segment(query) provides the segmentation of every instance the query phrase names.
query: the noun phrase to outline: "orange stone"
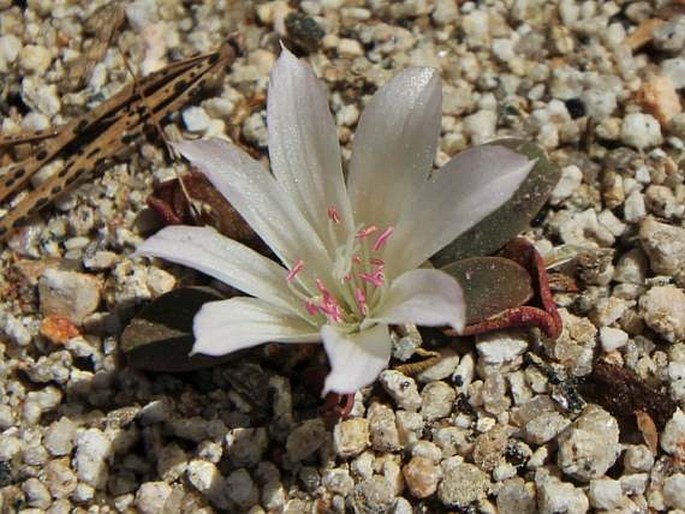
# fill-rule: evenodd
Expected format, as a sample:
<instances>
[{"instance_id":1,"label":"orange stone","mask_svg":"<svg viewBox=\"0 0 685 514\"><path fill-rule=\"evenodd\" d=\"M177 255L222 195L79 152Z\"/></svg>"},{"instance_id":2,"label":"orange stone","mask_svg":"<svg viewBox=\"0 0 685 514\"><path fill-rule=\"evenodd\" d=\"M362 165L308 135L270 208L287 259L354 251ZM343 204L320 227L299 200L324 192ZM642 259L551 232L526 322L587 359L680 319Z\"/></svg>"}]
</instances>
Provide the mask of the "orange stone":
<instances>
[{"instance_id":1,"label":"orange stone","mask_svg":"<svg viewBox=\"0 0 685 514\"><path fill-rule=\"evenodd\" d=\"M676 115L682 112L682 106L677 92L670 78L660 75L656 75L644 84L636 94L635 100L641 105L643 110L656 118L663 127Z\"/></svg>"},{"instance_id":2,"label":"orange stone","mask_svg":"<svg viewBox=\"0 0 685 514\"><path fill-rule=\"evenodd\" d=\"M626 42L633 52L645 45L652 39L652 35L655 30L665 23L665 21L659 18L653 18L642 21L635 30L626 37Z\"/></svg>"},{"instance_id":3,"label":"orange stone","mask_svg":"<svg viewBox=\"0 0 685 514\"><path fill-rule=\"evenodd\" d=\"M76 326L67 318L60 316L48 316L41 322L40 334L53 343L58 344L65 344L71 339L79 335L80 333Z\"/></svg>"}]
</instances>

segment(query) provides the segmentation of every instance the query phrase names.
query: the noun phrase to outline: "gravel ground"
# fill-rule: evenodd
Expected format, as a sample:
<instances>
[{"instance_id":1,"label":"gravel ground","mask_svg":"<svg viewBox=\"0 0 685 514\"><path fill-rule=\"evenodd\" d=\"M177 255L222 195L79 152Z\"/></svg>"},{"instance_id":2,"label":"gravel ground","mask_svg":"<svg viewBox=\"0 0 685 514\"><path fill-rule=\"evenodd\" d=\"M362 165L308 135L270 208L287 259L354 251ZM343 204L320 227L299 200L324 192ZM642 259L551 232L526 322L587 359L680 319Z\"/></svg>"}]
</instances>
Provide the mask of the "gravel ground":
<instances>
[{"instance_id":1,"label":"gravel ground","mask_svg":"<svg viewBox=\"0 0 685 514\"><path fill-rule=\"evenodd\" d=\"M685 401L685 115L681 111L685 74L685 5L682 1L504 0L480 2L448 0L309 0L286 2L143 0L123 3L126 18L79 90L68 89L70 65L96 41L82 25L103 2L50 0L0 1L0 108L3 136L59 125L110 95L131 80L120 56L125 53L137 74L145 74L179 57L214 49L238 30L245 50L217 92L179 114L177 128L194 136L230 132L257 155L266 153L264 98L268 75L282 40L308 57L331 91L331 104L346 153L361 108L375 89L408 64L439 68L444 83L443 128L437 164L471 145L509 134L538 142L563 171L561 180L528 236L551 262L570 255L555 274L565 331L555 343L541 341L535 333L500 332L439 347L444 356L437 365L412 379L393 369L384 372L376 385L357 393L351 418L329 427L315 415L317 400L298 371L321 354L299 356L278 348L252 350L221 366L185 374L144 373L128 366L118 350L121 330L144 304L177 286L205 282L194 271L130 256L147 219L145 200L154 185L185 166L165 163L158 147L145 142L129 158L65 196L1 249L0 258L0 507L3 512L95 513L326 512L489 512L517 513L641 512L685 509L685 414L667 406ZM594 391L596 404L582 390L600 357L631 372L635 384L619 414L602 401L628 380L610 376ZM668 411L662 423L637 401L640 387L652 387L646 402ZM398 346L417 340L413 331Z\"/></svg>"}]
</instances>

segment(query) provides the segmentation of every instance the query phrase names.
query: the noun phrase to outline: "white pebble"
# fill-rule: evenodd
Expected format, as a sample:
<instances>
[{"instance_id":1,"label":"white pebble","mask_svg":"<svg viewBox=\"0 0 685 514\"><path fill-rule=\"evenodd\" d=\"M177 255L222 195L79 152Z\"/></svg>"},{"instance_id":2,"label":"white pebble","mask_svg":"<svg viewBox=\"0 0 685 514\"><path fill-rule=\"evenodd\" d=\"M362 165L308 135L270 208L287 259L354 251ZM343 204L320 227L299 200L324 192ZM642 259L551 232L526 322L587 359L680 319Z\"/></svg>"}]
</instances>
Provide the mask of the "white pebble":
<instances>
[{"instance_id":1,"label":"white pebble","mask_svg":"<svg viewBox=\"0 0 685 514\"><path fill-rule=\"evenodd\" d=\"M637 112L628 114L624 117L621 128L621 141L625 144L636 148L642 150L661 144L662 140L661 129L659 122L651 115Z\"/></svg>"},{"instance_id":2,"label":"white pebble","mask_svg":"<svg viewBox=\"0 0 685 514\"><path fill-rule=\"evenodd\" d=\"M45 73L49 67L52 59L50 51L46 47L35 45L26 45L19 51L19 63L21 68L26 72L41 75Z\"/></svg>"},{"instance_id":3,"label":"white pebble","mask_svg":"<svg viewBox=\"0 0 685 514\"><path fill-rule=\"evenodd\" d=\"M183 119L185 126L189 131L199 133L205 132L208 129L211 119L203 108L199 106L191 106L183 111Z\"/></svg>"},{"instance_id":4,"label":"white pebble","mask_svg":"<svg viewBox=\"0 0 685 514\"><path fill-rule=\"evenodd\" d=\"M603 351L610 352L626 345L628 341L628 334L621 329L608 327L600 327L599 336Z\"/></svg>"}]
</instances>

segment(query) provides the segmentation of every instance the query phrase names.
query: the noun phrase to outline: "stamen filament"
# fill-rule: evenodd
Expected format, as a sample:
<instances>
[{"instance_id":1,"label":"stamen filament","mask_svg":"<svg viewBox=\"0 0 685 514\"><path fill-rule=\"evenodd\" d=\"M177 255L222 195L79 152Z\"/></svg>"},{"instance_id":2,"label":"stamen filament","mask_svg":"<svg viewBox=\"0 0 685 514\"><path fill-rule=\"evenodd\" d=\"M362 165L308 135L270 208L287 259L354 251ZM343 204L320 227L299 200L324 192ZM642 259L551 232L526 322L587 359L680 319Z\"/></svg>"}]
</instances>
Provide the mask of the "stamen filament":
<instances>
[{"instance_id":1,"label":"stamen filament","mask_svg":"<svg viewBox=\"0 0 685 514\"><path fill-rule=\"evenodd\" d=\"M301 259L297 261L289 272L286 277L286 282L290 282L303 270L305 265L304 264L303 259L302 261Z\"/></svg>"},{"instance_id":2,"label":"stamen filament","mask_svg":"<svg viewBox=\"0 0 685 514\"><path fill-rule=\"evenodd\" d=\"M378 230L378 227L374 225L370 225L370 226L360 229L357 233L355 237L359 239L362 239L372 234Z\"/></svg>"},{"instance_id":3,"label":"stamen filament","mask_svg":"<svg viewBox=\"0 0 685 514\"><path fill-rule=\"evenodd\" d=\"M375 242L372 247L373 251L379 251L386 243L391 236L394 231L394 226L389 226L378 236Z\"/></svg>"}]
</instances>

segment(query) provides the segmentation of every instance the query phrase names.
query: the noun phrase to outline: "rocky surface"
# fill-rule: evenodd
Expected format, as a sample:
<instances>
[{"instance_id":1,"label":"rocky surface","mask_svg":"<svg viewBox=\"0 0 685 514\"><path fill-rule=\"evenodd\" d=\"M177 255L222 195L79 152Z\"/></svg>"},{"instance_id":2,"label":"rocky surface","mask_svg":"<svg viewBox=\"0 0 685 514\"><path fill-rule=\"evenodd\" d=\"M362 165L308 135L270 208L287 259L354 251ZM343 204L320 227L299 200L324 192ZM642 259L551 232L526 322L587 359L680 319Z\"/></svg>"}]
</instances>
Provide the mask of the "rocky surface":
<instances>
[{"instance_id":1,"label":"rocky surface","mask_svg":"<svg viewBox=\"0 0 685 514\"><path fill-rule=\"evenodd\" d=\"M4 137L56 127L87 111L132 81L121 54L139 76L189 54L213 50L237 30L244 50L225 79L177 113L171 130L190 137L226 133L258 157L267 160L264 98L269 72L282 42L308 58L327 86L345 157L361 112L370 94L406 65L428 65L440 70L444 91L441 141L436 164L477 143L510 135L538 142L562 170L562 178L528 236L554 269L555 300L561 308L565 332L553 343L528 330L493 333L471 340L432 340L433 334L408 328L395 339L396 362L410 360L422 336L441 351L442 361L414 377L390 368L377 384L356 394L350 419L331 424L317 416L318 394L304 369L323 365L324 354L257 348L214 368L179 374L144 372L131 367L120 353L120 332L143 305L180 284L207 284L197 272L131 255L151 225L145 200L155 184L187 169L182 162L165 160L161 147L152 140L131 148L131 154L55 202L0 248L0 513L94 513L332 512L389 513L434 512L569 513L685 510L685 416L679 409L663 427L632 412L616 412L582 399L598 357L629 370L638 382L685 402L685 148L685 16L681 2L576 1L343 0L186 2L178 0L135 0L123 3L124 21L106 41L92 25L103 2L0 1L0 135ZM0 167L32 154L31 144L0 147ZM91 61L78 88L71 83L82 58Z\"/></svg>"}]
</instances>

